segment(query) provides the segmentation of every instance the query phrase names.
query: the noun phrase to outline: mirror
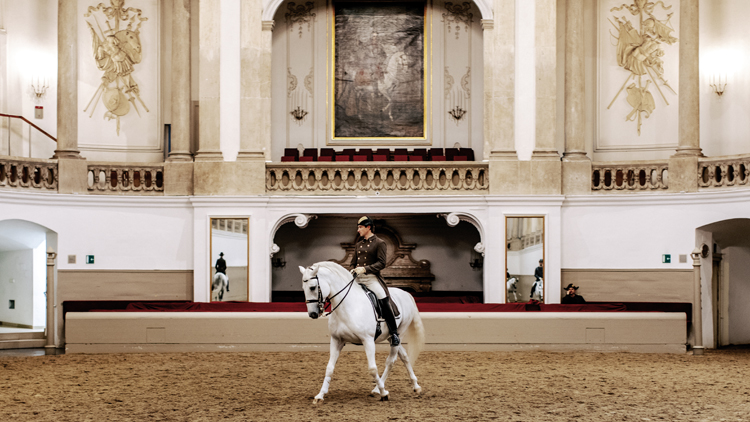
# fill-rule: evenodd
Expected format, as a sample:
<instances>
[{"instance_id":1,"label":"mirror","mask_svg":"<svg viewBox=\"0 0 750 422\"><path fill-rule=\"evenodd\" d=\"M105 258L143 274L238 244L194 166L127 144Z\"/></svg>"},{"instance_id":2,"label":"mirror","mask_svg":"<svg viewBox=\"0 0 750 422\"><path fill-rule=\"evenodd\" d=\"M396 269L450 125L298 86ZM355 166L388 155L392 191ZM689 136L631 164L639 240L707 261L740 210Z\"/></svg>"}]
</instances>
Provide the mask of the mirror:
<instances>
[{"instance_id":1,"label":"mirror","mask_svg":"<svg viewBox=\"0 0 750 422\"><path fill-rule=\"evenodd\" d=\"M527 302L532 299L544 303L544 217L506 217L506 303Z\"/></svg>"},{"instance_id":2,"label":"mirror","mask_svg":"<svg viewBox=\"0 0 750 422\"><path fill-rule=\"evenodd\" d=\"M248 301L248 264L249 260L248 251L249 235L248 237L249 218L211 218L210 257L211 278L210 280L211 302L222 301Z\"/></svg>"}]
</instances>

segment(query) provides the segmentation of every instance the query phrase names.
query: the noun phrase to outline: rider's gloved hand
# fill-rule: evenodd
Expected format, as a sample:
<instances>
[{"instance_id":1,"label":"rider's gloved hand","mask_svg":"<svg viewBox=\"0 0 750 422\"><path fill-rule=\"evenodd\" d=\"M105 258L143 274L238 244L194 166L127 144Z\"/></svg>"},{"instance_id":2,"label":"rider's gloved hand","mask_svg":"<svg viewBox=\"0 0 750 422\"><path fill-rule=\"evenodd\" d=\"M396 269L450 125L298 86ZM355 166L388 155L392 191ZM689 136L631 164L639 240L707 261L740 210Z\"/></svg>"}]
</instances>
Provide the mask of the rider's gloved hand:
<instances>
[{"instance_id":1,"label":"rider's gloved hand","mask_svg":"<svg viewBox=\"0 0 750 422\"><path fill-rule=\"evenodd\" d=\"M357 267L352 270L352 273L356 275L361 275L365 273L366 271L364 267Z\"/></svg>"}]
</instances>

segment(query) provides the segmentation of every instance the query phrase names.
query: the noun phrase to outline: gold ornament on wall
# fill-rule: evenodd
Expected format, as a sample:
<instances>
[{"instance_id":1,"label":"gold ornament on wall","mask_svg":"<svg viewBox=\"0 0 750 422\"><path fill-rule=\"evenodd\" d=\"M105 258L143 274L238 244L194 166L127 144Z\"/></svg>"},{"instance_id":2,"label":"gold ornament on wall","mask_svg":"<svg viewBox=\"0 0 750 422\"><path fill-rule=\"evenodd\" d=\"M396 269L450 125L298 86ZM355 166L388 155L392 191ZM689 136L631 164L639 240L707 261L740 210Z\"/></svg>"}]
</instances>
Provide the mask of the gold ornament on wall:
<instances>
[{"instance_id":1,"label":"gold ornament on wall","mask_svg":"<svg viewBox=\"0 0 750 422\"><path fill-rule=\"evenodd\" d=\"M626 101L633 108L626 117L626 121L637 121L637 130L640 137L643 118L649 118L656 108L654 97L649 89L652 82L665 103L670 105L661 87L669 89L673 94L677 95L664 76L664 55L663 44L672 45L679 40L670 34L675 31L670 22L673 13L666 13L666 17L661 20L654 15L656 11L665 12L672 8L661 1L636 0L631 4L612 8L610 12L625 12L624 16L613 15L614 22L609 20L618 34L610 33L617 41L616 48L617 64L629 73L625 81L607 108L610 109L624 89L627 93ZM631 16L637 16L638 30L627 17L628 11Z\"/></svg>"},{"instance_id":2,"label":"gold ornament on wall","mask_svg":"<svg viewBox=\"0 0 750 422\"><path fill-rule=\"evenodd\" d=\"M127 115L130 111L131 105L140 117L140 112L136 103L137 100L147 113L149 110L141 98L139 86L132 77L134 66L142 61L142 48L140 40L140 29L141 23L148 20L139 9L124 6L125 0L110 0L111 7L101 3L96 6L89 6L84 16L91 32L93 53L97 68L104 72L101 78L101 82L84 111L85 112L93 105L89 117L92 117L100 98L107 109L104 115L105 119L117 121L116 131L119 137L120 127L120 117ZM121 24L127 22L125 28L121 30Z\"/></svg>"}]
</instances>

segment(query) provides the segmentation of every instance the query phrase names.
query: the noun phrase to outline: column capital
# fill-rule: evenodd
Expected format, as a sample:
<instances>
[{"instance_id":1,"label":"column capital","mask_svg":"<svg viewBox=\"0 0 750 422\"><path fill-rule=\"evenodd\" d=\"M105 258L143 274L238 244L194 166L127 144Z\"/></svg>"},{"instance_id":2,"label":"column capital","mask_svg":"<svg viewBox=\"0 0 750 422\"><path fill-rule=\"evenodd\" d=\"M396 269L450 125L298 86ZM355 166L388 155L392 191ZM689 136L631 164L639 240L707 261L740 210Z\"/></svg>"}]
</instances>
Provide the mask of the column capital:
<instances>
[{"instance_id":1,"label":"column capital","mask_svg":"<svg viewBox=\"0 0 750 422\"><path fill-rule=\"evenodd\" d=\"M494 19L481 19L480 21L482 29L486 31L487 30L493 30L494 28Z\"/></svg>"},{"instance_id":2,"label":"column capital","mask_svg":"<svg viewBox=\"0 0 750 422\"><path fill-rule=\"evenodd\" d=\"M265 20L267 21L262 21L262 30L265 31L273 31L275 25L275 21L273 20Z\"/></svg>"}]
</instances>

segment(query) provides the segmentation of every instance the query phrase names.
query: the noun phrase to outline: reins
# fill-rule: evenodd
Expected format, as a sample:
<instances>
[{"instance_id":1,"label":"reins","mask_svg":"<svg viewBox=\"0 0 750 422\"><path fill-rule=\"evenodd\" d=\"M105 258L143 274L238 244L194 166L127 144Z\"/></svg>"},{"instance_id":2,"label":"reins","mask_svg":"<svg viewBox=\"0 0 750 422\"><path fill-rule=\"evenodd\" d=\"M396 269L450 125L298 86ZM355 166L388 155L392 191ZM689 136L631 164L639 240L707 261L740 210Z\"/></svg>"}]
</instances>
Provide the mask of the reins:
<instances>
[{"instance_id":1,"label":"reins","mask_svg":"<svg viewBox=\"0 0 750 422\"><path fill-rule=\"evenodd\" d=\"M345 290L348 290L339 303L329 312L324 316L329 316L341 305L348 295L350 291L353 284L357 277L358 276L354 275L351 281L335 294L329 298L327 298L325 302L322 297L322 292L320 286L320 281L317 275L310 279L316 279L318 282L318 297L316 301L311 300L307 300L306 303L317 302L321 315L325 309L325 303L331 303L331 300L337 296Z\"/></svg>"}]
</instances>

